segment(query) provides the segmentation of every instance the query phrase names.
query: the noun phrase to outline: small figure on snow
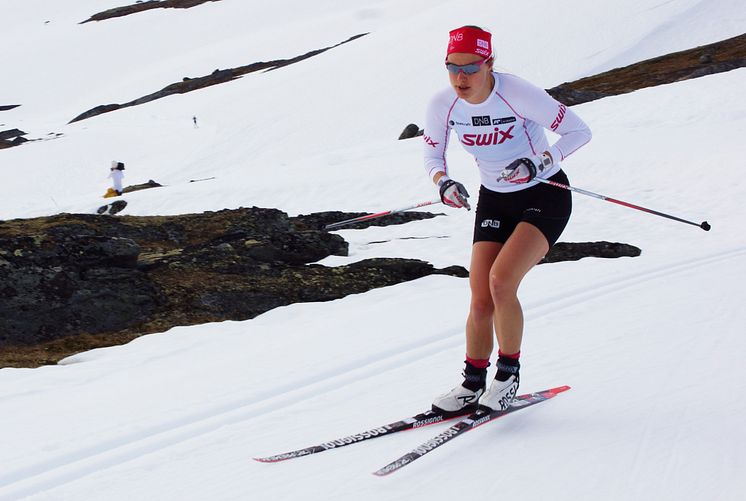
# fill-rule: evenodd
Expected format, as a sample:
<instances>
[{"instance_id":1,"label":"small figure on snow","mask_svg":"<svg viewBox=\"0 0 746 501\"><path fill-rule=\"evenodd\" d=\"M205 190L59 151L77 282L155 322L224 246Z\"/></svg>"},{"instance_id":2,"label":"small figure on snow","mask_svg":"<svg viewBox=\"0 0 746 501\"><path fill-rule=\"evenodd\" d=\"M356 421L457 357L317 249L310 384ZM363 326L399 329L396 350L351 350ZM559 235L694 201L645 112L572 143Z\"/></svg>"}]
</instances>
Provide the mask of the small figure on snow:
<instances>
[{"instance_id":1,"label":"small figure on snow","mask_svg":"<svg viewBox=\"0 0 746 501\"><path fill-rule=\"evenodd\" d=\"M516 394L519 383L519 360L523 331L523 312L516 293L525 275L545 256L564 230L571 213L571 192L534 180L538 178L569 183L559 163L591 139L591 130L574 112L533 84L517 76L493 70L492 34L476 26L465 26L451 31L445 62L451 86L435 95L428 106L424 137L424 163L427 174L438 187L442 202L450 207L470 209L466 187L448 176L446 149L451 130L455 131L460 143L477 161L481 182L475 218L469 280L471 299L466 325L466 357L463 383L433 401L433 410L453 415L471 411L479 407L495 410L507 409ZM487 372L495 338L498 346L497 371L495 378L487 389ZM558 133L560 138L550 146L544 129Z\"/></svg>"},{"instance_id":2,"label":"small figure on snow","mask_svg":"<svg viewBox=\"0 0 746 501\"><path fill-rule=\"evenodd\" d=\"M122 184L122 180L124 176L125 165L121 162L116 161L112 161L110 171L111 171L108 177L112 179L113 187L109 188L103 198L108 198L122 195L123 189Z\"/></svg>"},{"instance_id":3,"label":"small figure on snow","mask_svg":"<svg viewBox=\"0 0 746 501\"><path fill-rule=\"evenodd\" d=\"M192 118L194 126L194 128L199 128L197 122L197 118L198 117L194 116Z\"/></svg>"}]
</instances>

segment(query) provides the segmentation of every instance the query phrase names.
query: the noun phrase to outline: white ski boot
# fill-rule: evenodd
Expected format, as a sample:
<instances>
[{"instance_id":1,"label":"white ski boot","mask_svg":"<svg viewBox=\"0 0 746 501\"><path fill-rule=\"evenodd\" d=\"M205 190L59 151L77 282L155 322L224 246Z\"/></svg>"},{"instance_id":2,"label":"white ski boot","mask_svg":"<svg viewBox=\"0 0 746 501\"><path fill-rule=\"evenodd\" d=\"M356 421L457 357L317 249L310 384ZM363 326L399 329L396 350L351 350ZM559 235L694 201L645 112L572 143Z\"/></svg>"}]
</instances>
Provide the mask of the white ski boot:
<instances>
[{"instance_id":1,"label":"white ski boot","mask_svg":"<svg viewBox=\"0 0 746 501\"><path fill-rule=\"evenodd\" d=\"M456 415L467 414L476 410L478 401L484 392L484 388L479 388L475 392L460 385L448 392L436 398L432 405L432 410L441 414L447 417Z\"/></svg>"},{"instance_id":2,"label":"white ski boot","mask_svg":"<svg viewBox=\"0 0 746 501\"><path fill-rule=\"evenodd\" d=\"M518 374L513 374L505 381L493 380L489 388L481 397L478 403L480 408L486 408L491 411L500 410L504 410L508 408L516 395L519 385L519 378Z\"/></svg>"}]
</instances>

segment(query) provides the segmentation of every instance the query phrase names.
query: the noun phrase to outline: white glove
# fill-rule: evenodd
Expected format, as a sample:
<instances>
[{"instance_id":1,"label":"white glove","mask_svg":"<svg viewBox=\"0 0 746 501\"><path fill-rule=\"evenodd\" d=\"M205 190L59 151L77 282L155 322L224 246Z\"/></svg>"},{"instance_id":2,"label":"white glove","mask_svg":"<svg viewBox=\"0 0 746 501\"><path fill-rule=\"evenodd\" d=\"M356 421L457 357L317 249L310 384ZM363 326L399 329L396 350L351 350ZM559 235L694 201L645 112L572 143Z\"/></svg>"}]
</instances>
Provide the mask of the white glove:
<instances>
[{"instance_id":1,"label":"white glove","mask_svg":"<svg viewBox=\"0 0 746 501\"><path fill-rule=\"evenodd\" d=\"M520 158L515 160L504 169L501 173L501 179L516 184L527 183L534 179L536 175L551 167L553 163L551 156L545 153L527 158Z\"/></svg>"},{"instance_id":2,"label":"white glove","mask_svg":"<svg viewBox=\"0 0 746 501\"><path fill-rule=\"evenodd\" d=\"M437 181L440 188L440 196L443 203L451 207L458 208L465 208L470 211L470 206L467 200L469 196L468 192L462 184L451 179L444 175Z\"/></svg>"}]
</instances>

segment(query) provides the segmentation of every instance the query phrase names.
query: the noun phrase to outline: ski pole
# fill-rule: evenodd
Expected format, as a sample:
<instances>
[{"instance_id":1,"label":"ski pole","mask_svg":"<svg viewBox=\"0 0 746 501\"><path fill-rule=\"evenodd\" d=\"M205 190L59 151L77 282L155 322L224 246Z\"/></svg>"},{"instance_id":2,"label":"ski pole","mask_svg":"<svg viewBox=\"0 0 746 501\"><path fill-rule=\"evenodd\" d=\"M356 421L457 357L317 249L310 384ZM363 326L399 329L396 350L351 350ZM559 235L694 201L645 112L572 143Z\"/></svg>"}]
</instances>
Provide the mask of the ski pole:
<instances>
[{"instance_id":1,"label":"ski pole","mask_svg":"<svg viewBox=\"0 0 746 501\"><path fill-rule=\"evenodd\" d=\"M589 196L606 201L614 203L630 208L638 210L680 222L700 227L705 231L709 231L711 228L710 224L706 221L699 223L694 222L653 210L592 192L553 181L536 177L535 180L543 183Z\"/></svg>"},{"instance_id":2,"label":"ski pole","mask_svg":"<svg viewBox=\"0 0 746 501\"><path fill-rule=\"evenodd\" d=\"M374 214L367 215L349 219L329 224L324 227L325 230L335 229L349 224L379 218L385 216L410 210L434 204L441 203L440 198L435 200L432 200L397 209L390 210Z\"/></svg>"}]
</instances>

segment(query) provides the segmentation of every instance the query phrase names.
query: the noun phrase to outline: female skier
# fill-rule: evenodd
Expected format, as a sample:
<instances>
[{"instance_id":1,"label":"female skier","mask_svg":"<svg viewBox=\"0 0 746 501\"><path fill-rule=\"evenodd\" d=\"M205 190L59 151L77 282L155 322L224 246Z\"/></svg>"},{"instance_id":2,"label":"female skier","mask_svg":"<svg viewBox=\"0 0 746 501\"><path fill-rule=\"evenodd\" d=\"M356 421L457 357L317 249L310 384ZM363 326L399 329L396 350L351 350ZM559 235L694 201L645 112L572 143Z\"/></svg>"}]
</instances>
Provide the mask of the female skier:
<instances>
[{"instance_id":1,"label":"female skier","mask_svg":"<svg viewBox=\"0 0 746 501\"><path fill-rule=\"evenodd\" d=\"M428 107L424 136L424 163L428 175L439 188L441 199L449 207L470 209L467 191L462 184L450 178L445 154L452 129L463 147L475 157L481 180L475 219L470 271L471 302L466 324L466 357L463 383L433 401L433 410L449 415L459 414L481 407L497 410L507 408L516 394L519 384L519 360L523 330L523 312L516 293L523 278L547 253L565 228L571 212L571 192L535 181L536 177L569 184L559 163L591 139L590 129L576 114L536 86L512 74L494 72L491 33L475 26L465 26L451 31L445 63L451 86L435 95ZM486 391L487 369L493 349L493 326L498 347L497 374ZM549 145L544 129L549 129L561 136L553 145Z\"/></svg>"}]
</instances>

